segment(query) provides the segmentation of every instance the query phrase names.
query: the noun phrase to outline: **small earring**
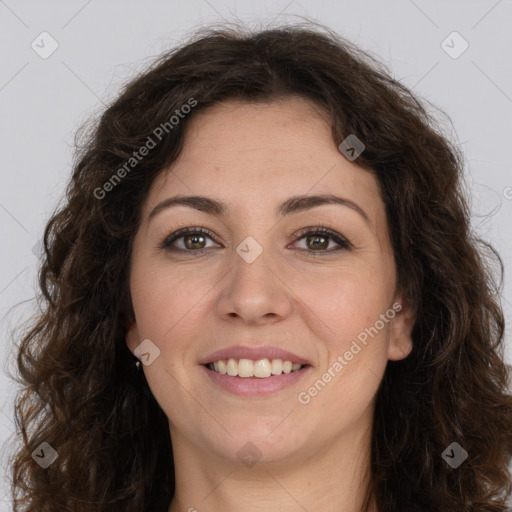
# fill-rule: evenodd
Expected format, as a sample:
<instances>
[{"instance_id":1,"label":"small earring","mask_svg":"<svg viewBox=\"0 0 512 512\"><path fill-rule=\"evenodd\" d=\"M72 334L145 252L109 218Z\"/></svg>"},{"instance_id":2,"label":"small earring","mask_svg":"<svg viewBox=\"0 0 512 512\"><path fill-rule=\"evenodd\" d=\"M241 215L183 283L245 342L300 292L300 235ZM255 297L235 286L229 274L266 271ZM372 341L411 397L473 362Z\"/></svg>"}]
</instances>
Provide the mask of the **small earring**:
<instances>
[{"instance_id":1,"label":"small earring","mask_svg":"<svg viewBox=\"0 0 512 512\"><path fill-rule=\"evenodd\" d=\"M140 370L141 365L140 361L137 361L135 364L137 368L137 370L141 371Z\"/></svg>"}]
</instances>

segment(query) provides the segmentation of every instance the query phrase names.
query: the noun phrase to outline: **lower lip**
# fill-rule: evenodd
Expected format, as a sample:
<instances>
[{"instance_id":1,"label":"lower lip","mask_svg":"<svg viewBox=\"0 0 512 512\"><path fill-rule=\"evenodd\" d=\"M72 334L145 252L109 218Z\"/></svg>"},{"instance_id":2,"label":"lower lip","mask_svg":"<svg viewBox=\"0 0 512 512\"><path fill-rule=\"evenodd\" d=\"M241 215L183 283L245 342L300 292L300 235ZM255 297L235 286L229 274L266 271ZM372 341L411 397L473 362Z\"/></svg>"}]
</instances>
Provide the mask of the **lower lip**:
<instances>
[{"instance_id":1,"label":"lower lip","mask_svg":"<svg viewBox=\"0 0 512 512\"><path fill-rule=\"evenodd\" d=\"M307 374L308 374L312 367L307 366L297 371L264 378L243 378L230 376L227 374L221 374L209 369L205 366L201 365L202 369L213 382L220 387L236 395L247 397L252 397L265 396L277 392L294 385Z\"/></svg>"}]
</instances>

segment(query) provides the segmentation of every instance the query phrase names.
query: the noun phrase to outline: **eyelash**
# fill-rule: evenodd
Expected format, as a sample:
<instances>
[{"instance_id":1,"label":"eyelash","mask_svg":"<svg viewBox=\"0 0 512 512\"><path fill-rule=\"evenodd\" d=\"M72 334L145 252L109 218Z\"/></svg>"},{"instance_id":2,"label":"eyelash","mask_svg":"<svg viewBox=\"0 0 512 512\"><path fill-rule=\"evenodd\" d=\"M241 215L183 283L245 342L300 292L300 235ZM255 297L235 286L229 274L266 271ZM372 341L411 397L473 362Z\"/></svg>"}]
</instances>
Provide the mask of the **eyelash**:
<instances>
[{"instance_id":1,"label":"eyelash","mask_svg":"<svg viewBox=\"0 0 512 512\"><path fill-rule=\"evenodd\" d=\"M315 227L309 227L301 229L296 235L297 237L294 243L299 241L309 235L320 235L325 236L337 243L340 247L333 249L328 249L315 251L310 249L298 249L306 252L309 256L314 257L323 256L327 254L334 253L344 250L350 250L353 246L348 240L335 231L324 226L317 226ZM215 241L213 234L208 229L202 227L189 227L180 229L168 236L159 244L158 248L174 252L184 252L193 254L198 256L212 249L212 247L194 250L172 248L172 243L188 234L198 234L205 235Z\"/></svg>"}]
</instances>

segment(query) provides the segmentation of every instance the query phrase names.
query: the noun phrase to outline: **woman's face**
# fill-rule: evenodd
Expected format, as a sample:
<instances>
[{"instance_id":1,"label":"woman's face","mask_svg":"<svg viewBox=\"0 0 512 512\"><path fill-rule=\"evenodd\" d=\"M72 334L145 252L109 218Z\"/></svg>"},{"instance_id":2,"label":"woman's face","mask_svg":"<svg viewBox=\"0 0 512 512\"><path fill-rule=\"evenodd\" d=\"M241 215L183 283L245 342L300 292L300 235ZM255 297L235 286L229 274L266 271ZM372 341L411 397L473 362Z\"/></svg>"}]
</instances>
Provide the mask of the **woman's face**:
<instances>
[{"instance_id":1,"label":"woman's face","mask_svg":"<svg viewBox=\"0 0 512 512\"><path fill-rule=\"evenodd\" d=\"M327 117L305 99L293 98L262 105L231 101L213 106L191 118L183 151L172 167L155 181L142 209L142 221L135 238L131 262L130 287L136 320L127 330L127 345L142 359L144 372L152 392L169 419L173 445L186 446L218 460L303 461L321 452L340 439L352 439L371 426L374 398L389 360L404 359L412 348L410 334L414 318L400 296L395 296L396 272L384 207L375 178L341 153L333 140ZM156 207L171 198L200 195L206 199L171 205ZM289 365L278 360L307 365L301 370L281 374ZM226 361L225 375L206 365L219 360ZM344 199L337 203L311 199L329 194ZM171 239L172 233L188 227L193 232ZM314 234L320 226L333 232ZM259 377L235 376L236 371ZM196 233L203 226L209 233Z\"/></svg>"}]
</instances>

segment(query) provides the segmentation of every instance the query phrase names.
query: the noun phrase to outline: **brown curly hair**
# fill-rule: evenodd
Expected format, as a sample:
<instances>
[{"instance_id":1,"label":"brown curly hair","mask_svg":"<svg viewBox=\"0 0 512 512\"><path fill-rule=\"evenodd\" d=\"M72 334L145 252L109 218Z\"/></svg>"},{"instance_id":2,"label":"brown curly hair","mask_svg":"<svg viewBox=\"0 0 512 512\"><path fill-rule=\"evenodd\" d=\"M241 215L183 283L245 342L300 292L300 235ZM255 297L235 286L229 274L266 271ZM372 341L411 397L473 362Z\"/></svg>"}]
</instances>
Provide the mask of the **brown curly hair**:
<instances>
[{"instance_id":1,"label":"brown curly hair","mask_svg":"<svg viewBox=\"0 0 512 512\"><path fill-rule=\"evenodd\" d=\"M229 98L261 103L295 94L308 99L329 113L336 145L353 133L366 145L356 163L376 176L386 208L397 271L397 286L414 305L418 316L412 333L414 349L407 359L389 362L376 397L371 452L371 481L365 505L373 501L380 512L434 512L505 511L512 486L509 466L512 456L512 397L507 389L509 375L503 360L504 317L500 304L503 264L493 247L471 233L469 204L463 178L463 156L425 105L393 77L382 62L330 30L308 23L250 32L242 26L204 27L178 48L165 53L128 84L88 131L78 133L76 160L66 192L66 203L54 211L44 231L44 257L39 270L39 313L19 338L16 411L19 445L12 459L12 491L15 511L103 511L116 512L167 511L174 492L173 455L167 417L157 403L125 342L126 327L134 315L127 282L133 237L139 226L141 206L155 178L180 155L188 122L199 111ZM162 137L145 158L114 180L114 171L120 169L162 124L192 98L197 102L192 111ZM470 454L466 461L454 471L440 455L455 440ZM58 458L44 470L30 455L45 441L58 452Z\"/></svg>"}]
</instances>

